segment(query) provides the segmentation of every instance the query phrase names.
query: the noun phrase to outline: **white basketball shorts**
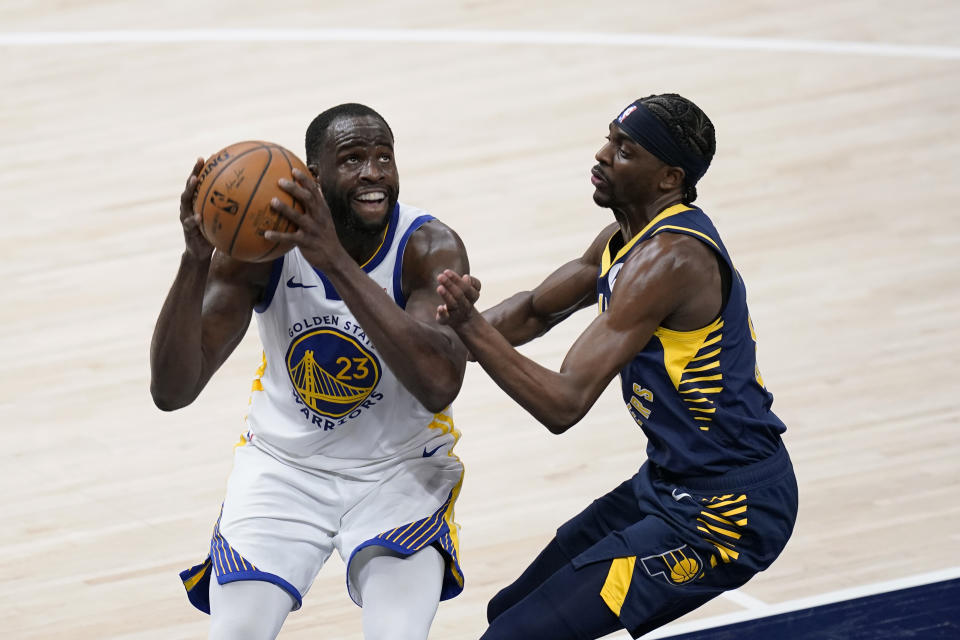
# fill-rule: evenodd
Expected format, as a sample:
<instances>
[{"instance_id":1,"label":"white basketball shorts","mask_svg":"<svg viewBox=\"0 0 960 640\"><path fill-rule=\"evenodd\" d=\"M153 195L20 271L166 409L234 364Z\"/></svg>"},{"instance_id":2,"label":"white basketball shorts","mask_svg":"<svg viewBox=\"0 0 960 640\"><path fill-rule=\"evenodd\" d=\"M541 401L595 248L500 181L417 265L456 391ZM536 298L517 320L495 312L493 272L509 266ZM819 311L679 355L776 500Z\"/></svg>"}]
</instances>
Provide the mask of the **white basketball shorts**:
<instances>
[{"instance_id":1,"label":"white basketball shorts","mask_svg":"<svg viewBox=\"0 0 960 640\"><path fill-rule=\"evenodd\" d=\"M289 592L300 608L303 597L335 547L347 566L347 589L353 601L362 606L359 592L350 582L349 563L358 550L375 544L409 555L428 545L435 545L447 561L441 600L452 598L462 591L464 582L459 563L458 525L454 522L454 506L463 478L463 463L451 452L455 439L449 432L432 441L423 451L413 451L371 474L368 469L352 474L295 467L270 454L245 436L235 449L235 458L220 516L214 528L209 555L204 562L180 573L191 602L199 609L209 614L209 581L212 573L221 585L235 580L260 580L273 583Z\"/></svg>"}]
</instances>

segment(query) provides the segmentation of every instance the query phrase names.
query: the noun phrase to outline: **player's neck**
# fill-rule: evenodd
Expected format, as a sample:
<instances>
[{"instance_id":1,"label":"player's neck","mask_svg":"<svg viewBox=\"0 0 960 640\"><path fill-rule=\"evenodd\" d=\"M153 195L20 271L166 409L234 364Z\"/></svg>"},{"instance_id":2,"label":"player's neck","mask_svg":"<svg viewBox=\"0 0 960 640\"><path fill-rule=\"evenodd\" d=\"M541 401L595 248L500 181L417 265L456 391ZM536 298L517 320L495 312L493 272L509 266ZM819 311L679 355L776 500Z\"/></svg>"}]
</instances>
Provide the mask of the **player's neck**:
<instances>
[{"instance_id":1,"label":"player's neck","mask_svg":"<svg viewBox=\"0 0 960 640\"><path fill-rule=\"evenodd\" d=\"M355 229L342 229L337 224L337 232L342 245L348 254L361 266L367 263L376 253L383 243L387 227L375 232L366 232Z\"/></svg>"},{"instance_id":2,"label":"player's neck","mask_svg":"<svg viewBox=\"0 0 960 640\"><path fill-rule=\"evenodd\" d=\"M671 206L681 203L681 195L677 193L668 193L650 201L632 206L614 209L614 215L621 228L621 233L625 243L638 234L663 211Z\"/></svg>"}]
</instances>

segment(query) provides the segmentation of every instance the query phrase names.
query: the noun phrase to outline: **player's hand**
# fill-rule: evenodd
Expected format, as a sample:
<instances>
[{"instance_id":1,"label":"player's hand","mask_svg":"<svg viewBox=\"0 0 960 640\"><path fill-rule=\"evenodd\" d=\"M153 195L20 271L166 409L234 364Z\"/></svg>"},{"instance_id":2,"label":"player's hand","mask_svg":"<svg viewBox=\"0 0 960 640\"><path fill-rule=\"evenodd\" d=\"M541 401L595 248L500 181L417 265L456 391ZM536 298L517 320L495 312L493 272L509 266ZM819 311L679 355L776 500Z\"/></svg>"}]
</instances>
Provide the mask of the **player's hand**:
<instances>
[{"instance_id":1,"label":"player's hand","mask_svg":"<svg viewBox=\"0 0 960 640\"><path fill-rule=\"evenodd\" d=\"M294 223L298 228L296 232L265 231L266 240L280 242L291 242L300 248L302 254L315 267L324 270L331 264L332 259L338 252L345 253L339 241L329 208L316 181L309 175L297 169L293 169L294 181L283 179L278 181L279 187L292 196L304 208L304 213L299 212L289 205L276 198L272 199L270 205L272 209Z\"/></svg>"},{"instance_id":2,"label":"player's hand","mask_svg":"<svg viewBox=\"0 0 960 640\"><path fill-rule=\"evenodd\" d=\"M437 276L438 285L437 292L445 303L438 306L436 316L438 323L450 326L456 330L462 327L471 321L481 318L475 307L475 303L478 299L481 285L480 281L468 274L460 275L447 268Z\"/></svg>"},{"instance_id":3,"label":"player's hand","mask_svg":"<svg viewBox=\"0 0 960 640\"><path fill-rule=\"evenodd\" d=\"M210 258L214 249L213 245L202 235L200 217L195 214L193 204L197 194L197 188L200 173L205 163L204 158L198 158L189 176L180 200L180 219L183 229L187 253L199 260L206 260Z\"/></svg>"}]
</instances>

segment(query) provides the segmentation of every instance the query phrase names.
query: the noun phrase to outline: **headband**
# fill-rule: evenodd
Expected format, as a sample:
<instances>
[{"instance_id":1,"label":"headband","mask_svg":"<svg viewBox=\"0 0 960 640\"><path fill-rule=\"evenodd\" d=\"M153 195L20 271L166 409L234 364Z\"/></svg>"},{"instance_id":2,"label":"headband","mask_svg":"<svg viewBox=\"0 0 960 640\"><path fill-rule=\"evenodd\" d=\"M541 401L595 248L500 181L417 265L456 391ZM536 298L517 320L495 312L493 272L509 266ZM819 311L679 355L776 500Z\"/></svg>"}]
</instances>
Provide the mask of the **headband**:
<instances>
[{"instance_id":1,"label":"headband","mask_svg":"<svg viewBox=\"0 0 960 640\"><path fill-rule=\"evenodd\" d=\"M638 100L627 106L614 121L630 138L667 165L683 168L685 175L687 185L693 187L705 173L711 162L696 154L677 141L671 134L666 125Z\"/></svg>"}]
</instances>

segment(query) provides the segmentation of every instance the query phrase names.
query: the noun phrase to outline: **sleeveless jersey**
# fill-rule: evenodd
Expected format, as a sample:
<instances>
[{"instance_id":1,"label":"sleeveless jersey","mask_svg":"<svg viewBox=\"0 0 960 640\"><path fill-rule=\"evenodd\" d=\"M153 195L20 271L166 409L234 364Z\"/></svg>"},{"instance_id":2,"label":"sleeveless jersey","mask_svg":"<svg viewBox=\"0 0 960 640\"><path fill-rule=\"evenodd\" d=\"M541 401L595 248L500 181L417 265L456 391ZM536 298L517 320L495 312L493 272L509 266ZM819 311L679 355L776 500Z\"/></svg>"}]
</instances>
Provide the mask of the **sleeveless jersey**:
<instances>
[{"instance_id":1,"label":"sleeveless jersey","mask_svg":"<svg viewBox=\"0 0 960 640\"><path fill-rule=\"evenodd\" d=\"M621 238L619 231L610 239L604 252L598 282L600 313L607 309L619 272L628 256L643 242L660 233L680 233L701 240L723 259L732 275L729 296L719 316L707 326L693 331L677 331L659 326L648 343L621 372L622 393L628 410L648 439L647 452L649 461L674 474L699 476L717 474L767 458L778 450L780 438L786 427L771 410L773 396L765 389L756 361L756 336L748 312L744 282L736 270L712 222L701 209L677 204L663 211L626 244L617 249Z\"/></svg>"},{"instance_id":2,"label":"sleeveless jersey","mask_svg":"<svg viewBox=\"0 0 960 640\"><path fill-rule=\"evenodd\" d=\"M325 275L313 267L296 248L276 260L263 301L256 307L263 359L254 381L247 420L253 442L274 455L300 466L330 470L370 469L416 450L437 437L442 430L430 430L435 417L404 387L380 357L376 348ZM401 270L404 250L411 233L434 218L421 210L398 203L392 212L380 247L361 268L402 308L406 302L401 289ZM443 433L452 430L446 424Z\"/></svg>"}]
</instances>

